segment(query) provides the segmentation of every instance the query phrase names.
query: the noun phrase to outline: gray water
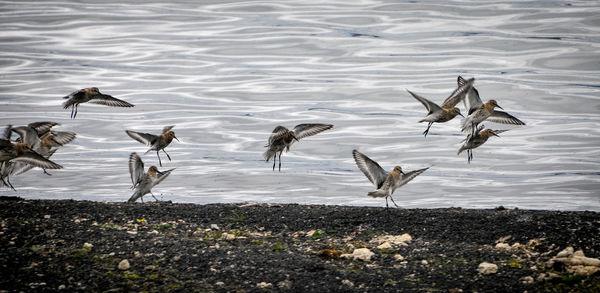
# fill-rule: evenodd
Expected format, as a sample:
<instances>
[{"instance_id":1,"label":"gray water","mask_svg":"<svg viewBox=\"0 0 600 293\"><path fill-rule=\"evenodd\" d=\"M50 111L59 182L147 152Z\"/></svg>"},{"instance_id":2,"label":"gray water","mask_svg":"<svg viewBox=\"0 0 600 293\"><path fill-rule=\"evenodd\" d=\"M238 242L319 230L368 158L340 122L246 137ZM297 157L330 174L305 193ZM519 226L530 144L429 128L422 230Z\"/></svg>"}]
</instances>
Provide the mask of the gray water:
<instances>
[{"instance_id":1,"label":"gray water","mask_svg":"<svg viewBox=\"0 0 600 293\"><path fill-rule=\"evenodd\" d=\"M58 151L52 159L65 167L47 176L37 169L11 179L18 191L0 189L0 196L19 196L30 199L68 199L124 202L131 194L127 160L131 152L145 153L146 147L125 135L125 129L159 134L164 125L173 125L179 141L166 148L174 161L170 161L162 153L163 169L178 168L152 192L160 199L193 203L260 202L384 206L384 199L366 197L373 186L355 165L350 151L357 148L389 171L397 164L408 170L432 166L428 171L394 192L396 202L406 208L464 207L471 208L515 207L531 209L600 210L600 3L593 1L503 1L499 2L463 1L212 1L122 1L116 2L0 1L0 125L24 125L34 121L55 121L63 124L55 129L78 133L76 140ZM466 154L455 155L462 139L459 117L445 124L434 124L426 139L422 134L427 125L417 122L427 114L423 106L406 92L407 88L440 104L456 86L456 76L473 77L483 100L494 98L507 111L528 124L522 127L485 123L491 129L511 129L474 150L474 162L467 164ZM335 128L303 140L282 156L282 172L273 171L261 156L270 133L278 124L288 127L306 123L333 123ZM70 110L61 109L62 97L77 89L94 86L103 92L137 105L133 108L115 108L82 103L76 120L69 120ZM147 166L157 164L156 152L142 156Z\"/></svg>"}]
</instances>

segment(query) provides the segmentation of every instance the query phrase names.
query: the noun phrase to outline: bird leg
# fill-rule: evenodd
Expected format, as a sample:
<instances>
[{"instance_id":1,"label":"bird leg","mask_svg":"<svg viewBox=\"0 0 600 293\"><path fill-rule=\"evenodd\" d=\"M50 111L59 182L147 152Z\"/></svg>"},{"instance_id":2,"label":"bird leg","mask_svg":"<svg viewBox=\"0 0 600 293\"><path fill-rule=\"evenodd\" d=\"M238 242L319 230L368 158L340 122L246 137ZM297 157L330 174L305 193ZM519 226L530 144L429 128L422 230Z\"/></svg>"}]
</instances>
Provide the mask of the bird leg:
<instances>
[{"instance_id":1,"label":"bird leg","mask_svg":"<svg viewBox=\"0 0 600 293\"><path fill-rule=\"evenodd\" d=\"M49 176L52 176L52 174L48 173L45 168L44 170L43 168L43 173Z\"/></svg>"},{"instance_id":2,"label":"bird leg","mask_svg":"<svg viewBox=\"0 0 600 293\"><path fill-rule=\"evenodd\" d=\"M72 105L71 119L73 119L74 109L75 111L75 105Z\"/></svg>"},{"instance_id":3,"label":"bird leg","mask_svg":"<svg viewBox=\"0 0 600 293\"><path fill-rule=\"evenodd\" d=\"M432 126L433 122L429 122L428 125L427 129L423 132L424 136L426 137L428 133L431 126Z\"/></svg>"},{"instance_id":4,"label":"bird leg","mask_svg":"<svg viewBox=\"0 0 600 293\"><path fill-rule=\"evenodd\" d=\"M157 149L157 155L159 162L159 166L162 167L162 165L161 160L159 155L159 151Z\"/></svg>"},{"instance_id":5,"label":"bird leg","mask_svg":"<svg viewBox=\"0 0 600 293\"><path fill-rule=\"evenodd\" d=\"M163 149L162 148L163 151L167 156L169 160L170 162L171 160L171 159L168 153Z\"/></svg>"},{"instance_id":6,"label":"bird leg","mask_svg":"<svg viewBox=\"0 0 600 293\"><path fill-rule=\"evenodd\" d=\"M73 118L74 119L75 119L77 114L78 108L78 104L75 104L74 106L75 112Z\"/></svg>"},{"instance_id":7,"label":"bird leg","mask_svg":"<svg viewBox=\"0 0 600 293\"><path fill-rule=\"evenodd\" d=\"M4 177L0 178L2 180L3 184L7 186L8 187L10 187L13 191L17 191L16 190L10 182L9 178L7 175L6 180L5 182Z\"/></svg>"},{"instance_id":8,"label":"bird leg","mask_svg":"<svg viewBox=\"0 0 600 293\"><path fill-rule=\"evenodd\" d=\"M279 155L279 173L281 170L281 158L282 150Z\"/></svg>"},{"instance_id":9,"label":"bird leg","mask_svg":"<svg viewBox=\"0 0 600 293\"><path fill-rule=\"evenodd\" d=\"M151 191L150 193L155 200L158 201L159 201L153 194Z\"/></svg>"},{"instance_id":10,"label":"bird leg","mask_svg":"<svg viewBox=\"0 0 600 293\"><path fill-rule=\"evenodd\" d=\"M273 171L274 171L276 163L277 157L277 155L276 152L273 158Z\"/></svg>"},{"instance_id":11,"label":"bird leg","mask_svg":"<svg viewBox=\"0 0 600 293\"><path fill-rule=\"evenodd\" d=\"M389 196L389 197L393 203L396 207L396 208L400 208L399 207L395 202L393 199L393 197Z\"/></svg>"}]
</instances>

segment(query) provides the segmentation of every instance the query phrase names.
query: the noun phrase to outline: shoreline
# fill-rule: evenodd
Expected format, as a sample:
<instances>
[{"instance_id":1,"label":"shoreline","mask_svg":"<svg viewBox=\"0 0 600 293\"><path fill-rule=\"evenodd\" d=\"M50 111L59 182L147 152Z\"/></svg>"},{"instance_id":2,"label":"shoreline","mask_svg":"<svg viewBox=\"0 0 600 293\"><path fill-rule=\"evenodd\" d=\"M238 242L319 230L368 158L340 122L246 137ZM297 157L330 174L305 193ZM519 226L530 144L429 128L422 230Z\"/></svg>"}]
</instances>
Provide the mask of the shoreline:
<instances>
[{"instance_id":1,"label":"shoreline","mask_svg":"<svg viewBox=\"0 0 600 293\"><path fill-rule=\"evenodd\" d=\"M137 203L99 202L67 200L25 200L14 197L0 197L0 261L3 265L0 291L67 291L232 292L290 291L295 292L357 291L430 291L453 292L486 291L539 292L600 291L600 213L588 211L560 211L546 210L445 208L441 209L403 209L372 207L283 204L186 204L162 202Z\"/></svg>"}]
</instances>

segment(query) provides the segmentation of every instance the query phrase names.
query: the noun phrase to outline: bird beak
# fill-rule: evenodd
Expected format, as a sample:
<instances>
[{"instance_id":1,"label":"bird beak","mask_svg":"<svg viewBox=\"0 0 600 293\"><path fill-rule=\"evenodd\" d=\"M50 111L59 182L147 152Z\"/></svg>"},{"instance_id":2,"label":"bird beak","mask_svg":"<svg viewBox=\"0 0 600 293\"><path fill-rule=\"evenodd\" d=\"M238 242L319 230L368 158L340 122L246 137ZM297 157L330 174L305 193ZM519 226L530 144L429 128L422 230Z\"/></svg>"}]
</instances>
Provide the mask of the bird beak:
<instances>
[{"instance_id":1,"label":"bird beak","mask_svg":"<svg viewBox=\"0 0 600 293\"><path fill-rule=\"evenodd\" d=\"M300 141L294 136L293 135L293 139L294 139L298 142Z\"/></svg>"},{"instance_id":2,"label":"bird beak","mask_svg":"<svg viewBox=\"0 0 600 293\"><path fill-rule=\"evenodd\" d=\"M403 171L401 171L401 174L405 175L406 173Z\"/></svg>"},{"instance_id":3,"label":"bird beak","mask_svg":"<svg viewBox=\"0 0 600 293\"><path fill-rule=\"evenodd\" d=\"M494 132L492 132L494 136L501 137L499 135Z\"/></svg>"},{"instance_id":4,"label":"bird beak","mask_svg":"<svg viewBox=\"0 0 600 293\"><path fill-rule=\"evenodd\" d=\"M464 118L465 116L463 114L459 113L457 114Z\"/></svg>"},{"instance_id":5,"label":"bird beak","mask_svg":"<svg viewBox=\"0 0 600 293\"><path fill-rule=\"evenodd\" d=\"M497 105L497 107L503 110L504 110L501 106Z\"/></svg>"},{"instance_id":6,"label":"bird beak","mask_svg":"<svg viewBox=\"0 0 600 293\"><path fill-rule=\"evenodd\" d=\"M175 136L172 137L174 138L179 142L180 142L178 138Z\"/></svg>"},{"instance_id":7,"label":"bird beak","mask_svg":"<svg viewBox=\"0 0 600 293\"><path fill-rule=\"evenodd\" d=\"M165 172L158 171L156 172L160 175L163 175L164 173Z\"/></svg>"}]
</instances>

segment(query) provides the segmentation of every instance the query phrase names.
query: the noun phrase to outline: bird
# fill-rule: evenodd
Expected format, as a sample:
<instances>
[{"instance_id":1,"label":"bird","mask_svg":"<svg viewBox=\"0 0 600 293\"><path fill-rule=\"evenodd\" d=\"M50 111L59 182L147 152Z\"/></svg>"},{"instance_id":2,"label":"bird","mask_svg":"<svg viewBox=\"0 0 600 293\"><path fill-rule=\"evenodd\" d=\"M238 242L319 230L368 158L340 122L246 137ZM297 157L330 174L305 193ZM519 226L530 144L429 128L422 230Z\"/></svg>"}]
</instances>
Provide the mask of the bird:
<instances>
[{"instance_id":1,"label":"bird","mask_svg":"<svg viewBox=\"0 0 600 293\"><path fill-rule=\"evenodd\" d=\"M62 166L45 158L31 149L29 144L18 142L14 143L6 139L0 138L0 178L3 184L15 190L9 180L11 164L16 163L24 163L39 167L46 169L61 169Z\"/></svg>"},{"instance_id":2,"label":"bird","mask_svg":"<svg viewBox=\"0 0 600 293\"><path fill-rule=\"evenodd\" d=\"M175 136L175 132L170 130L176 126L167 126L163 128L161 135L156 135L148 133L137 132L129 130L125 131L129 136L139 142L150 146L150 147L145 154L151 151L156 151L159 162L159 166L163 166L160 158L159 151L162 150L166 155L170 162L171 160L169 154L164 149L171 143L173 139L180 140Z\"/></svg>"},{"instance_id":3,"label":"bird","mask_svg":"<svg viewBox=\"0 0 600 293\"><path fill-rule=\"evenodd\" d=\"M450 121L457 115L464 117L460 112L459 108L455 107L465 96L472 86L475 79L472 78L457 87L453 92L443 103L441 107L435 103L427 99L408 90L407 90L412 96L423 104L428 111L427 116L418 122L429 122L427 128L423 133L426 138L431 126L434 122L439 123Z\"/></svg>"},{"instance_id":4,"label":"bird","mask_svg":"<svg viewBox=\"0 0 600 293\"><path fill-rule=\"evenodd\" d=\"M145 174L144 171L144 163L137 153L134 152L130 154L129 161L129 168L131 179L133 184L132 189L136 190L129 199L127 203L133 203L140 199L143 201L143 196L148 193L150 193L154 199L158 201L158 199L152 194L151 189L168 177L175 168L160 172L156 166L151 166Z\"/></svg>"},{"instance_id":5,"label":"bird","mask_svg":"<svg viewBox=\"0 0 600 293\"><path fill-rule=\"evenodd\" d=\"M102 94L97 87L91 87L78 90L62 98L69 99L62 104L64 109L72 108L71 119L75 119L76 117L79 104L87 102L114 107L134 107L134 105L122 100L116 98L109 95Z\"/></svg>"},{"instance_id":6,"label":"bird","mask_svg":"<svg viewBox=\"0 0 600 293\"><path fill-rule=\"evenodd\" d=\"M24 142L30 145L33 151L48 159L53 155L57 148L69 143L75 139L76 134L72 132L60 131L52 131L51 128L61 124L54 122L42 121L44 122L35 122L31 123L26 126L12 127L10 126L6 128L19 135L19 141ZM31 170L34 166L29 164L21 163L16 163L12 165L12 174L19 175ZM51 175L44 169L44 174Z\"/></svg>"},{"instance_id":7,"label":"bird","mask_svg":"<svg viewBox=\"0 0 600 293\"><path fill-rule=\"evenodd\" d=\"M279 155L279 171L281 171L281 155L284 149L288 152L294 141L298 141L305 137L311 136L332 128L334 126L330 124L298 124L291 131L283 126L277 126L273 131L269 138L268 143L264 146L268 148L263 154L263 158L268 162L273 157L273 171L274 171L278 153Z\"/></svg>"},{"instance_id":8,"label":"bird","mask_svg":"<svg viewBox=\"0 0 600 293\"><path fill-rule=\"evenodd\" d=\"M473 130L471 134L470 134L463 140L464 144L460 148L457 153L458 156L461 153L466 150L468 158L468 164L473 158L472 149L476 148L484 144L491 136L495 136L499 137L498 133L499 134L508 130L498 130L486 129L484 130L485 127L482 123L477 130Z\"/></svg>"},{"instance_id":9,"label":"bird","mask_svg":"<svg viewBox=\"0 0 600 293\"><path fill-rule=\"evenodd\" d=\"M484 104L480 98L478 90L473 85L467 93L465 98L463 100L468 116L461 121L461 132L471 132L480 123L485 120L497 123L519 125L525 125L525 123L517 118L505 112L501 111L495 110L496 107L502 109L494 99L490 99ZM459 87L467 82L467 81L459 75L457 82Z\"/></svg>"},{"instance_id":10,"label":"bird","mask_svg":"<svg viewBox=\"0 0 600 293\"><path fill-rule=\"evenodd\" d=\"M376 186L376 190L368 193L368 196L375 197L385 197L386 201L386 208L389 207L388 202L388 196L397 208L398 206L392 198L393 192L399 187L404 185L431 167L411 171L407 173L404 172L400 166L395 166L393 170L389 173L384 170L379 164L355 149L352 152L353 156L358 167L372 183Z\"/></svg>"}]
</instances>

